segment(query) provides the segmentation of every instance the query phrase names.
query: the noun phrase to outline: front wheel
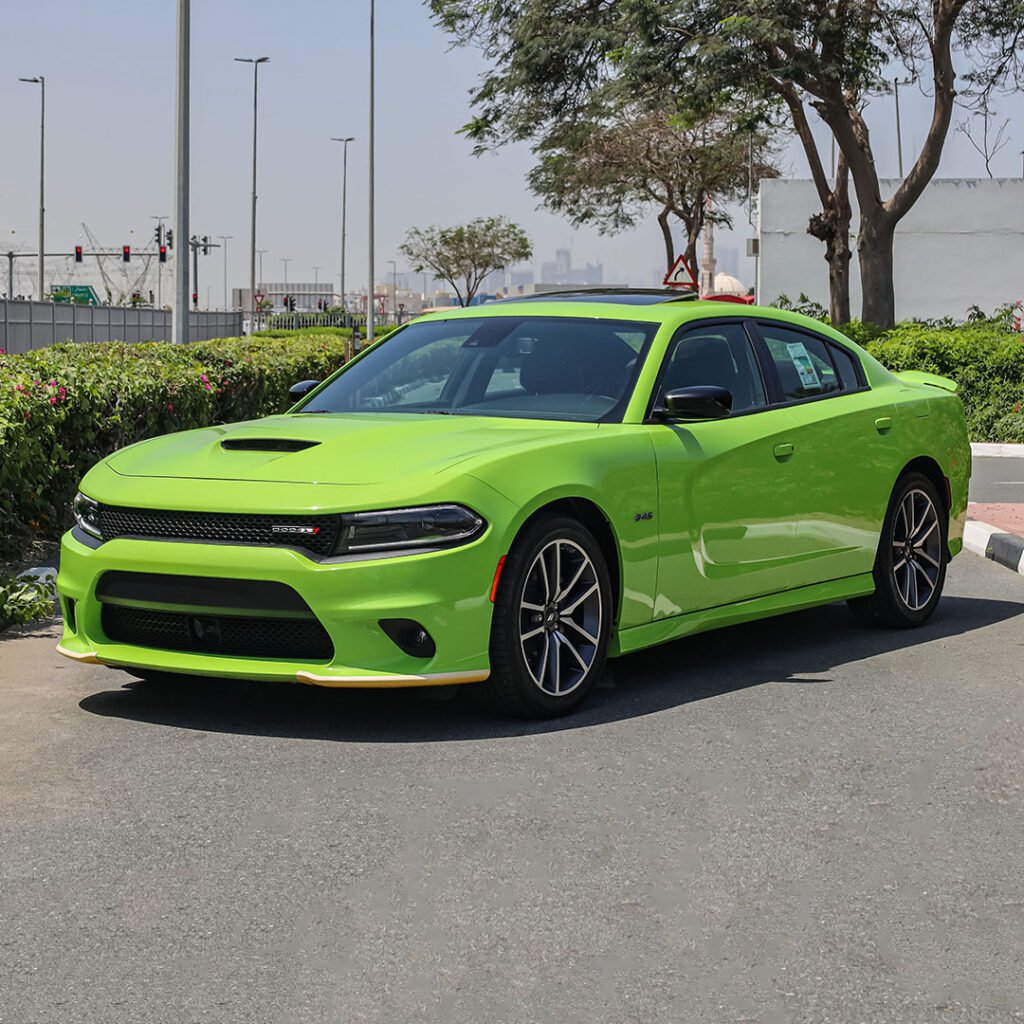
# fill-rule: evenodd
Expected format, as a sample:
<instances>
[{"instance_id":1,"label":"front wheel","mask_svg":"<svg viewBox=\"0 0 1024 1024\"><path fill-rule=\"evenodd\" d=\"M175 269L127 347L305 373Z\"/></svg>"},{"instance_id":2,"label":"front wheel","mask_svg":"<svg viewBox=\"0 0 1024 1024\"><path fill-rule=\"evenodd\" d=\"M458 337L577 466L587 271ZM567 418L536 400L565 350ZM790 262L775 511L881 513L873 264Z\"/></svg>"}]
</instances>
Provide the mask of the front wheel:
<instances>
[{"instance_id":1,"label":"front wheel","mask_svg":"<svg viewBox=\"0 0 1024 1024\"><path fill-rule=\"evenodd\" d=\"M519 537L506 560L496 596L490 647L491 677L481 685L481 692L497 710L520 717L541 718L555 717L571 711L581 703L605 665L612 610L609 575L601 550L592 534L577 521L563 516L548 516L533 522Z\"/></svg>"},{"instance_id":2,"label":"front wheel","mask_svg":"<svg viewBox=\"0 0 1024 1024\"><path fill-rule=\"evenodd\" d=\"M910 473L900 478L893 492L885 518L874 568L875 594L848 602L851 609L862 622L900 628L907 628L924 624L933 613L941 597L948 558L947 539L948 518L942 498L931 479L919 473Z\"/></svg>"}]
</instances>

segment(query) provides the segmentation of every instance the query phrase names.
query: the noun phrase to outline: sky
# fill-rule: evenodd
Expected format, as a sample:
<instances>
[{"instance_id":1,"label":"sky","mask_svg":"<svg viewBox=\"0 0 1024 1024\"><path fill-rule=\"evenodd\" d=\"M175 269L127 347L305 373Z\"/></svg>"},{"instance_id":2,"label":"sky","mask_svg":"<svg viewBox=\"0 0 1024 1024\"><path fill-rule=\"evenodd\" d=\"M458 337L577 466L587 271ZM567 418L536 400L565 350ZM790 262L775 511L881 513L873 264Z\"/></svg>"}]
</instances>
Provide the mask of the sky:
<instances>
[{"instance_id":1,"label":"sky","mask_svg":"<svg viewBox=\"0 0 1024 1024\"><path fill-rule=\"evenodd\" d=\"M331 136L356 136L349 148L347 277L349 288L365 287L367 276L367 155L368 3L321 0L194 0L192 7L192 232L228 236L228 286L242 286L248 280L252 70L232 58L268 55L272 61L260 70L259 231L266 281L283 280L285 257L289 281L337 278L340 264L341 147ZM0 250L35 250L38 195L38 87L17 82L19 77L45 75L47 82L47 249L62 252L84 243L83 221L105 248L150 246L155 215L173 215L175 0L0 0L4 27L0 40L0 109L4 110L3 151L0 160ZM533 158L526 144L477 158L457 131L470 117L467 94L486 67L475 50L454 50L418 0L377 0L377 282L388 279L392 258L400 271L408 269L398 249L409 227L465 222L473 217L504 214L523 225L533 241L535 270L560 247L571 247L574 263L603 262L606 282L650 285L664 256L655 220L615 237L602 236L540 209L524 183ZM1001 99L997 120L1010 119L1008 144L993 161L995 176L1021 176L1024 145L1024 96ZM878 99L867 112L881 174L897 172L893 100ZM929 101L915 86L900 90L905 163L909 166L924 136L930 115ZM984 174L981 160L963 136L951 131L938 176L957 177ZM200 260L200 295L214 307L222 305L223 263L220 250ZM752 233L743 210L735 212L735 229L716 233L717 244L743 250ZM808 176L802 153L792 144L782 156L783 170L792 177ZM15 291L28 291L31 261L20 259ZM740 277L753 281L752 262L740 257Z\"/></svg>"}]
</instances>

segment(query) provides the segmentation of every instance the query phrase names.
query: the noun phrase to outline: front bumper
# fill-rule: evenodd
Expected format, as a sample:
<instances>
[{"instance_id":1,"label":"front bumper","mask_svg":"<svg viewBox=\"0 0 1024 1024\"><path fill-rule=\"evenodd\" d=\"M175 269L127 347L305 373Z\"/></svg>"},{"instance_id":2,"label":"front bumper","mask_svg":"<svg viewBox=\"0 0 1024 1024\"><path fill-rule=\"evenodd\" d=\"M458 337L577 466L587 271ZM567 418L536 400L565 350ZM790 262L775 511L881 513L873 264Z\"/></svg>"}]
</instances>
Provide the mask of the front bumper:
<instances>
[{"instance_id":1,"label":"front bumper","mask_svg":"<svg viewBox=\"0 0 1024 1024\"><path fill-rule=\"evenodd\" d=\"M58 585L64 616L64 632L57 650L73 659L116 667L220 677L299 682L327 686L382 687L437 685L481 681L489 675L488 649L492 607L488 596L501 550L500 543L490 529L473 543L443 551L344 563L317 563L294 550L198 543L119 539L91 548L69 533L63 537ZM116 642L105 636L97 587L101 576L108 570L284 583L298 593L331 637L335 655L330 661L290 660L163 649ZM421 624L434 640L436 651L429 659L405 654L379 625L380 619L411 619Z\"/></svg>"}]
</instances>

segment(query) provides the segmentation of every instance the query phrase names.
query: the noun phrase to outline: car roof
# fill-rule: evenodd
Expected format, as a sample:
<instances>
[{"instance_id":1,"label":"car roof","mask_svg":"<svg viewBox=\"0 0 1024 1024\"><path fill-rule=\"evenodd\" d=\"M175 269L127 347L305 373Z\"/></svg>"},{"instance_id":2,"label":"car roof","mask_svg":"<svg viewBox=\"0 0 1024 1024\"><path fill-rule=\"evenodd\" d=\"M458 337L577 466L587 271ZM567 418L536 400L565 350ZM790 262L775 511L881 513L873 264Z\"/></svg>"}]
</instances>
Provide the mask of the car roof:
<instances>
[{"instance_id":1,"label":"car roof","mask_svg":"<svg viewBox=\"0 0 1024 1024\"><path fill-rule=\"evenodd\" d=\"M699 298L694 290L664 289L617 289L587 288L550 291L522 296L512 296L500 301L517 303L528 302L594 302L631 305L652 305L685 301L695 301Z\"/></svg>"}]
</instances>

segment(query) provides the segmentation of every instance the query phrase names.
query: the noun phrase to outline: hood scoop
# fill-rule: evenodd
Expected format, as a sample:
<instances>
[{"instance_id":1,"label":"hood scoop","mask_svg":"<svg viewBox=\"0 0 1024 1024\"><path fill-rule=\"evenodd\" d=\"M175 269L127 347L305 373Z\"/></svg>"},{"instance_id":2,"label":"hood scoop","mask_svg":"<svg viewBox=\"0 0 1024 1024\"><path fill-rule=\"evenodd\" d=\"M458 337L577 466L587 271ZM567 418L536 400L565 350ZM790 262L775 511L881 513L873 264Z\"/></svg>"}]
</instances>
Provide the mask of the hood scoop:
<instances>
[{"instance_id":1,"label":"hood scoop","mask_svg":"<svg viewBox=\"0 0 1024 1024\"><path fill-rule=\"evenodd\" d=\"M320 445L319 441L279 438L229 438L221 441L220 446L227 451L244 451L290 453L302 451Z\"/></svg>"}]
</instances>

